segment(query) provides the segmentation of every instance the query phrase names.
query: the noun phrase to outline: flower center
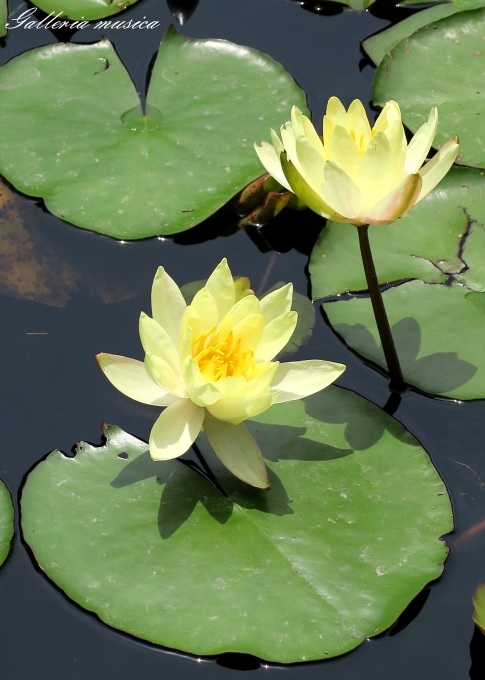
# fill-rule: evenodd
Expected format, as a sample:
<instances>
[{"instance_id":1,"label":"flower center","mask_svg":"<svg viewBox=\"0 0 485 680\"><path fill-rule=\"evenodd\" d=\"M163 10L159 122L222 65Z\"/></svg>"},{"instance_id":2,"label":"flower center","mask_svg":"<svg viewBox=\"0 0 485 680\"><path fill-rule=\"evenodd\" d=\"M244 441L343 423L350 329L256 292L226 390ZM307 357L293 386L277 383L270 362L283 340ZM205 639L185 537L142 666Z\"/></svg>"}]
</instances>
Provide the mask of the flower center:
<instances>
[{"instance_id":1,"label":"flower center","mask_svg":"<svg viewBox=\"0 0 485 680\"><path fill-rule=\"evenodd\" d=\"M254 359L253 349L241 347L241 337L235 339L232 329L225 335L215 326L209 330L199 335L192 344L192 356L198 365L204 378L209 381L215 381L234 376L242 376L248 380L252 377L256 363Z\"/></svg>"}]
</instances>

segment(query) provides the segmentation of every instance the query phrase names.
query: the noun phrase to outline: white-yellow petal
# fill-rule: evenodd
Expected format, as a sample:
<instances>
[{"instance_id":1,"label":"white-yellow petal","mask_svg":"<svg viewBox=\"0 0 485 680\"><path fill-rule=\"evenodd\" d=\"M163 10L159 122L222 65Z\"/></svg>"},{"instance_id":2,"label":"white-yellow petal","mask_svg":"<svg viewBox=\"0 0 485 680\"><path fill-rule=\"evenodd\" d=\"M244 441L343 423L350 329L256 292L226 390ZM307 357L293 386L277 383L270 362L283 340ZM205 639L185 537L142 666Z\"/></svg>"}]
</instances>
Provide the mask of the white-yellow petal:
<instances>
[{"instance_id":1,"label":"white-yellow petal","mask_svg":"<svg viewBox=\"0 0 485 680\"><path fill-rule=\"evenodd\" d=\"M406 173L411 174L416 173L421 167L427 156L430 149L436 133L438 122L438 113L436 107L431 109L427 122L422 125L417 131L411 140L407 149L405 165L404 169Z\"/></svg>"},{"instance_id":2,"label":"white-yellow petal","mask_svg":"<svg viewBox=\"0 0 485 680\"><path fill-rule=\"evenodd\" d=\"M365 140L369 140L371 136L371 129L366 111L361 101L356 99L350 105L346 115L345 126L348 130L352 130L355 136L358 147Z\"/></svg>"},{"instance_id":3,"label":"white-yellow petal","mask_svg":"<svg viewBox=\"0 0 485 680\"><path fill-rule=\"evenodd\" d=\"M275 375L272 386L273 391L277 394L276 403L280 403L299 399L315 393L323 389L332 383L342 374L346 367L341 364L328 361L318 360L303 361L280 363Z\"/></svg>"},{"instance_id":4,"label":"white-yellow petal","mask_svg":"<svg viewBox=\"0 0 485 680\"><path fill-rule=\"evenodd\" d=\"M218 457L227 469L239 479L244 482L258 488L265 489L269 487L269 482L266 467L258 445L252 436L243 424L236 425L218 420L206 413L203 427L208 440Z\"/></svg>"},{"instance_id":5,"label":"white-yellow petal","mask_svg":"<svg viewBox=\"0 0 485 680\"><path fill-rule=\"evenodd\" d=\"M265 411L275 402L277 395L273 393L268 392L258 396L244 396L222 399L207 409L215 418L236 424L238 424L249 418L254 417Z\"/></svg>"},{"instance_id":6,"label":"white-yellow petal","mask_svg":"<svg viewBox=\"0 0 485 680\"><path fill-rule=\"evenodd\" d=\"M220 320L231 308L235 302L235 290L234 281L226 259L224 258L214 270L207 281L205 286L213 296L217 304Z\"/></svg>"},{"instance_id":7,"label":"white-yellow petal","mask_svg":"<svg viewBox=\"0 0 485 680\"><path fill-rule=\"evenodd\" d=\"M184 381L181 372L174 371L172 366L161 357L154 355L146 354L144 363L146 371L149 376L154 382L165 390L181 398L187 397Z\"/></svg>"},{"instance_id":8,"label":"white-yellow petal","mask_svg":"<svg viewBox=\"0 0 485 680\"><path fill-rule=\"evenodd\" d=\"M289 312L291 309L293 294L293 287L292 283L289 283L269 293L260 300L260 309L266 324L282 314Z\"/></svg>"},{"instance_id":9,"label":"white-yellow petal","mask_svg":"<svg viewBox=\"0 0 485 680\"><path fill-rule=\"evenodd\" d=\"M271 361L288 343L296 327L298 315L295 311L290 311L275 318L269 323L265 325L261 340L255 354L256 359L262 361Z\"/></svg>"},{"instance_id":10,"label":"white-yellow petal","mask_svg":"<svg viewBox=\"0 0 485 680\"><path fill-rule=\"evenodd\" d=\"M200 432L205 414L204 409L197 406L189 399L178 400L163 411L155 423L150 434L149 445L150 456L156 461L167 460L183 455L191 446Z\"/></svg>"},{"instance_id":11,"label":"white-yellow petal","mask_svg":"<svg viewBox=\"0 0 485 680\"><path fill-rule=\"evenodd\" d=\"M362 224L372 224L378 226L382 226L391 223L403 215L415 204L420 191L422 181L419 174L407 176L400 185L372 207L362 218Z\"/></svg>"},{"instance_id":12,"label":"white-yellow petal","mask_svg":"<svg viewBox=\"0 0 485 680\"><path fill-rule=\"evenodd\" d=\"M180 289L173 279L169 276L163 267L159 267L156 273L152 287L151 298L152 314L153 318L168 334L171 338L174 344L178 343L180 327L181 321L186 307L186 303Z\"/></svg>"},{"instance_id":13,"label":"white-yellow petal","mask_svg":"<svg viewBox=\"0 0 485 680\"><path fill-rule=\"evenodd\" d=\"M200 320L200 324L198 328L198 333L204 333L219 322L219 311L217 303L214 297L207 287L205 286L196 293L192 301L190 306L195 310L197 315Z\"/></svg>"},{"instance_id":14,"label":"white-yellow petal","mask_svg":"<svg viewBox=\"0 0 485 680\"><path fill-rule=\"evenodd\" d=\"M349 176L337 165L330 160L325 166L324 173L325 177L325 181L322 186L322 197L326 202L338 216L340 222L342 217L348 220L357 220L361 214L364 204L364 199L362 193Z\"/></svg>"},{"instance_id":15,"label":"white-yellow petal","mask_svg":"<svg viewBox=\"0 0 485 680\"><path fill-rule=\"evenodd\" d=\"M104 353L96 355L96 359L101 369L113 386L123 394L135 400L149 405L160 406L167 406L175 401L178 398L158 385L151 379L147 373L143 362L122 356Z\"/></svg>"},{"instance_id":16,"label":"white-yellow petal","mask_svg":"<svg viewBox=\"0 0 485 680\"><path fill-rule=\"evenodd\" d=\"M140 337L145 353L162 357L173 369L176 373L180 371L179 355L175 345L167 331L153 319L142 312L140 316L139 329Z\"/></svg>"},{"instance_id":17,"label":"white-yellow petal","mask_svg":"<svg viewBox=\"0 0 485 680\"><path fill-rule=\"evenodd\" d=\"M272 140L272 145L265 141L262 141L259 146L255 143L255 149L260 161L268 173L290 192L291 190L281 167L280 154L285 149L274 131L270 130L272 134L277 138Z\"/></svg>"},{"instance_id":18,"label":"white-yellow petal","mask_svg":"<svg viewBox=\"0 0 485 680\"><path fill-rule=\"evenodd\" d=\"M422 186L416 201L417 203L424 198L441 180L448 172L455 160L459 150L458 138L453 138L448 141L435 155L420 171L422 179Z\"/></svg>"}]
</instances>

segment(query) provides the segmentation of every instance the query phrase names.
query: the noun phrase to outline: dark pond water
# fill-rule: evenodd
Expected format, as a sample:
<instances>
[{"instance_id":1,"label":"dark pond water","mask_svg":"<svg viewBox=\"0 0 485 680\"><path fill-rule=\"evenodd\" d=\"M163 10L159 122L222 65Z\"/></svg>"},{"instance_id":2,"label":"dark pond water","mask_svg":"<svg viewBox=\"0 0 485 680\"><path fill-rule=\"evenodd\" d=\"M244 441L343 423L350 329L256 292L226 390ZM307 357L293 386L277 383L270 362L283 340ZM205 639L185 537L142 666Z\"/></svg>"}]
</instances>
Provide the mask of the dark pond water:
<instances>
[{"instance_id":1,"label":"dark pond water","mask_svg":"<svg viewBox=\"0 0 485 680\"><path fill-rule=\"evenodd\" d=\"M228 210L182 237L123 244L76 229L45 213L35 201L20 198L11 217L27 229L22 253L32 256L31 267L38 267L46 289L37 289L35 300L25 299L2 282L2 448L0 472L16 499L26 472L51 449L69 451L76 440L100 441L100 420L116 423L141 437L147 437L154 417L144 408L116 393L100 373L92 358L99 350L139 357L139 340L135 320L142 308L148 311L150 285L157 265L164 264L179 284L206 277L223 256L228 257L234 273L249 275L254 287L291 279L300 293L308 290L305 266L318 226L315 216L298 214L281 218L265 232L280 252L261 252L256 239L236 230L236 217ZM485 519L485 483L484 402L461 404L406 393L395 415L421 440L448 487L455 512L456 532L448 539L452 549L443 576L420 595L391 630L341 658L286 668L262 665L257 659L232 655L202 660L151 646L114 631L69 601L37 570L17 530L13 551L0 573L0 671L3 678L153 680L163 678L231 678L236 675L335 680L365 679L380 680L459 680L484 678L485 640L473 630L471 599L476 586L485 579L485 532L478 529ZM356 97L370 102L373 71L360 53L359 41L388 25L391 14L386 8L378 10L385 19L366 13L344 12L333 17L308 10L318 4L283 0L202 0L181 30L186 36L224 38L260 49L284 64L306 91L317 121L328 97L335 94L347 102ZM145 89L146 73L165 28L174 20L165 0L143 0L126 14L160 21L161 29L150 31L106 31L142 93ZM382 406L388 399L387 380L357 359L318 317L316 329L301 358L321 356L348 364L348 369L340 383ZM0 54L1 64L28 48L58 40L50 31L17 29L10 33ZM74 41L91 42L100 38L90 28L73 35ZM404 18L410 10L394 10L393 19ZM288 249L295 239L290 232L298 227L297 248ZM26 6L10 1L16 13ZM5 258L4 275L13 262ZM179 1L179 9L191 3Z\"/></svg>"}]
</instances>

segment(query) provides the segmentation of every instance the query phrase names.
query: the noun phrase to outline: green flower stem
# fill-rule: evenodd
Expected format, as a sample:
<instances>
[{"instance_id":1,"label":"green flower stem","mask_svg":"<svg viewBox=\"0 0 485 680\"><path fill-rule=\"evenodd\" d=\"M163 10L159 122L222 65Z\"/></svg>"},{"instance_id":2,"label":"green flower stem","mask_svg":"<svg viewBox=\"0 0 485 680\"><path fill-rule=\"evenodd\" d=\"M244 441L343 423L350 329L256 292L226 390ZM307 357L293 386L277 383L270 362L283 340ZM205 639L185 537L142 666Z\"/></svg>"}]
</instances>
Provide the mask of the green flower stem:
<instances>
[{"instance_id":1,"label":"green flower stem","mask_svg":"<svg viewBox=\"0 0 485 680\"><path fill-rule=\"evenodd\" d=\"M390 377L390 388L397 392L402 392L405 388L405 384L395 346L383 301L377 277L369 241L368 232L368 225L357 227L360 249L367 283L378 330Z\"/></svg>"}]
</instances>

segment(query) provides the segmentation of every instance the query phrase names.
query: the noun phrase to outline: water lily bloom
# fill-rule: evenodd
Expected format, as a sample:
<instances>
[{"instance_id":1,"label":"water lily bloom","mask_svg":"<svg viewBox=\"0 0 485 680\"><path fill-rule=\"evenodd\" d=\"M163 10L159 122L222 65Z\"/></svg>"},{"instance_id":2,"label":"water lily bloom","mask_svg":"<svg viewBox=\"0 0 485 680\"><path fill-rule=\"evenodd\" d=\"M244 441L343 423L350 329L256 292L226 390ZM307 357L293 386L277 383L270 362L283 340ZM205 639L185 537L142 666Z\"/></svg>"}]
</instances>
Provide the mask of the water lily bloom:
<instances>
[{"instance_id":1,"label":"water lily bloom","mask_svg":"<svg viewBox=\"0 0 485 680\"><path fill-rule=\"evenodd\" d=\"M358 100L354 100L347 111L338 98L330 97L323 123L323 137L319 137L311 121L295 106L291 113L291 121L281 126L281 138L271 129L271 143L263 142L255 147L263 166L280 184L292 192L312 210L326 218L355 225L385 225L404 215L413 205L421 200L440 182L455 160L458 150L458 138L452 138L424 165L437 129L438 115L436 108L431 109L428 121L421 126L408 144L406 138L398 104L394 101L388 101L371 129L363 104Z\"/></svg>"},{"instance_id":2,"label":"water lily bloom","mask_svg":"<svg viewBox=\"0 0 485 680\"><path fill-rule=\"evenodd\" d=\"M247 419L258 415L275 404L302 398L326 387L344 371L345 366L328 361L316 360L281 363L272 359L288 342L296 326L297 314L291 310L292 285L288 284L268 294L260 300L242 280L234 281L227 262L224 258L188 306L180 289L162 266L157 270L152 289L152 317L141 313L139 331L145 355L144 361L104 353L97 356L97 361L110 382L125 395L143 403L165 407L152 429L149 442L150 455L155 460L171 459L186 453L203 428L209 442L222 463L238 478L256 487L265 488L269 486L266 468L259 447L243 423Z\"/></svg>"}]
</instances>

